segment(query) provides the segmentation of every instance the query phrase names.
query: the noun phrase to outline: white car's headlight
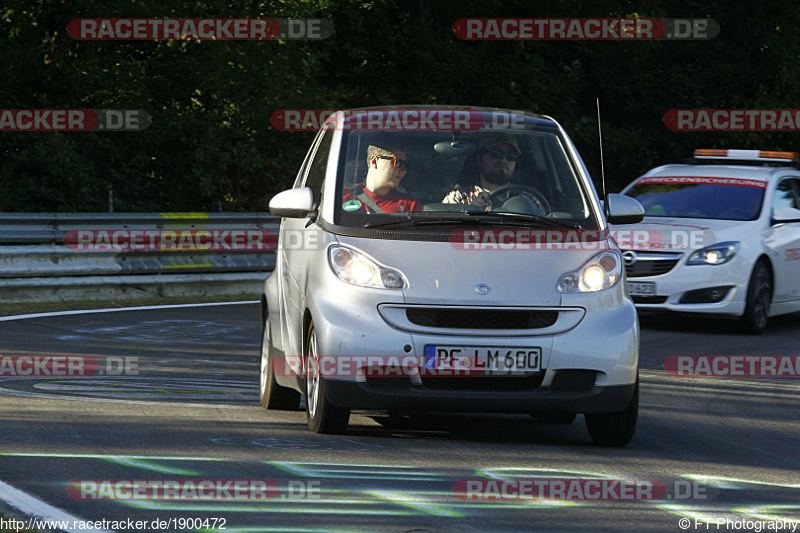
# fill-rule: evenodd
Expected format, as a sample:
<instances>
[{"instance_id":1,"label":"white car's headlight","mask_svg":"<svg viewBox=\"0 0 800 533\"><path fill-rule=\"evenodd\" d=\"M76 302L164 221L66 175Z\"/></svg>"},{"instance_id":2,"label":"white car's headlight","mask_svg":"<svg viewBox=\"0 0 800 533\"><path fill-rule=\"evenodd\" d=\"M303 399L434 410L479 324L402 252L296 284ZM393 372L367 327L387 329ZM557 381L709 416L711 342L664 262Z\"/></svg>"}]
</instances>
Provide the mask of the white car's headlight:
<instances>
[{"instance_id":1,"label":"white car's headlight","mask_svg":"<svg viewBox=\"0 0 800 533\"><path fill-rule=\"evenodd\" d=\"M406 279L402 272L396 269L384 266L365 254L354 249L339 245L334 245L330 247L328 256L330 265L335 274L343 281L359 286L394 289L403 289L407 287Z\"/></svg>"},{"instance_id":2,"label":"white car's headlight","mask_svg":"<svg viewBox=\"0 0 800 533\"><path fill-rule=\"evenodd\" d=\"M715 244L694 252L689 256L686 265L716 265L723 264L731 260L736 254L739 248L740 243L735 241L728 241Z\"/></svg>"},{"instance_id":3,"label":"white car's headlight","mask_svg":"<svg viewBox=\"0 0 800 533\"><path fill-rule=\"evenodd\" d=\"M606 251L592 257L580 268L561 276L558 283L558 291L563 292L593 292L609 288L616 284L622 275L622 259L618 251Z\"/></svg>"}]
</instances>

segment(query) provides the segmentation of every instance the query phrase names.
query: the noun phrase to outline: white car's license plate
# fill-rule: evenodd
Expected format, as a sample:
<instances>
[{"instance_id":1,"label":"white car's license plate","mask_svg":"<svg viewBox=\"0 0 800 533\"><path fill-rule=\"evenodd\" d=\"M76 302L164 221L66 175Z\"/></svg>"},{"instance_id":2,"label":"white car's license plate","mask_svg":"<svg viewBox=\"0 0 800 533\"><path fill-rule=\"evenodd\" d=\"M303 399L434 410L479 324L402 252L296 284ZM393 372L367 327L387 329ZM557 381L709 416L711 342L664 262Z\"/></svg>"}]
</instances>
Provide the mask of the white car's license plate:
<instances>
[{"instance_id":1,"label":"white car's license plate","mask_svg":"<svg viewBox=\"0 0 800 533\"><path fill-rule=\"evenodd\" d=\"M629 294L633 296L656 296L656 282L634 282L628 281L627 286Z\"/></svg>"},{"instance_id":2,"label":"white car's license plate","mask_svg":"<svg viewBox=\"0 0 800 533\"><path fill-rule=\"evenodd\" d=\"M473 373L480 369L487 373L524 372L537 372L541 370L541 347L528 347L522 348L479 346L447 345L425 345L425 368L429 370L469 370Z\"/></svg>"}]
</instances>

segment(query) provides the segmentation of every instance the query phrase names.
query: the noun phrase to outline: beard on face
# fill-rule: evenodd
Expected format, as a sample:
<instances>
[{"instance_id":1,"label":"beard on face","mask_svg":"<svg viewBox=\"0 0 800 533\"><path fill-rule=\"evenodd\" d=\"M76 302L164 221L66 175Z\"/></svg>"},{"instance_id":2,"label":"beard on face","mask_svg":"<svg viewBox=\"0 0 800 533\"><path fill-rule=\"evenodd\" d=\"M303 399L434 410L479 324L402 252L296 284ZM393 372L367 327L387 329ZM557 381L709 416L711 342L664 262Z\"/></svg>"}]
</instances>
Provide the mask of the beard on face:
<instances>
[{"instance_id":1,"label":"beard on face","mask_svg":"<svg viewBox=\"0 0 800 533\"><path fill-rule=\"evenodd\" d=\"M497 185L503 185L509 183L511 176L512 172L507 168L493 168L483 174L487 182Z\"/></svg>"}]
</instances>

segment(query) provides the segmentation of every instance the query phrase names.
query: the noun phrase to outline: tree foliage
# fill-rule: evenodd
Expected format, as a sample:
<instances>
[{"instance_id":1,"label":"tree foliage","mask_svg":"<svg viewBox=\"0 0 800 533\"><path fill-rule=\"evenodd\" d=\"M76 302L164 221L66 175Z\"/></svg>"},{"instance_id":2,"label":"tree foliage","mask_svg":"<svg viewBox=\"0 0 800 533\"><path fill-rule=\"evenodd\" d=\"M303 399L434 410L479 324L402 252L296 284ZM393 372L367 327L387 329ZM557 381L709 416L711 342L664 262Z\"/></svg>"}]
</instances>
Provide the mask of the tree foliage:
<instances>
[{"instance_id":1,"label":"tree foliage","mask_svg":"<svg viewBox=\"0 0 800 533\"><path fill-rule=\"evenodd\" d=\"M154 122L143 132L0 132L0 211L104 211L111 188L119 211L231 210L264 210L270 196L292 183L313 134L276 131L270 124L271 113L282 108L342 108L378 105L448 104L493 106L537 111L557 118L572 136L595 178L600 176L595 100L601 98L605 163L610 190L616 190L652 166L680 160L698 146L796 150L796 133L679 133L668 130L661 121L668 110L682 108L797 108L800 13L793 3L773 0L744 4L723 1L659 0L647 2L565 0L487 2L476 0L197 0L109 2L102 0L8 0L0 10L0 44L7 67L0 83L1 108L86 108L147 109ZM66 35L67 22L78 17L324 17L332 21L335 33L330 39L312 41L77 41ZM722 29L718 37L704 41L463 41L455 37L451 26L460 17L631 17L714 18Z\"/></svg>"}]
</instances>

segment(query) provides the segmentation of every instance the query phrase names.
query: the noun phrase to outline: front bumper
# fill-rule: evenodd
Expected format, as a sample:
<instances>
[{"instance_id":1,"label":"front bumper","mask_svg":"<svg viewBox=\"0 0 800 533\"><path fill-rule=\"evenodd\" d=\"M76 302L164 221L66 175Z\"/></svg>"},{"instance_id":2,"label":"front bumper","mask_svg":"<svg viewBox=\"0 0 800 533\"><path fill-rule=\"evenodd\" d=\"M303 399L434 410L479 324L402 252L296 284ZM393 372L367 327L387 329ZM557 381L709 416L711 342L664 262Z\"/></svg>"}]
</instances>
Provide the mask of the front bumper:
<instances>
[{"instance_id":1,"label":"front bumper","mask_svg":"<svg viewBox=\"0 0 800 533\"><path fill-rule=\"evenodd\" d=\"M338 375L325 377L327 399L331 404L357 409L404 409L433 411L528 412L544 409L555 409L579 412L603 412L623 410L630 402L638 375L639 328L636 311L620 284L602 293L564 294L560 308L571 318L557 323L556 333L544 327L540 335L499 336L489 331L473 330L438 334L387 322L378 308L388 302L379 296L372 302L372 312L344 312L341 295L326 291L316 293L310 302L320 354L325 357L339 358L373 356L416 357L422 359L426 345L495 346L507 348L541 348L542 371L522 377L455 376L441 379L434 384L424 376L392 376ZM395 300L393 306L419 306ZM523 380L510 387L509 379ZM592 375L588 382L584 379L587 373ZM576 309L580 318L575 320Z\"/></svg>"},{"instance_id":2,"label":"front bumper","mask_svg":"<svg viewBox=\"0 0 800 533\"><path fill-rule=\"evenodd\" d=\"M411 387L405 388L382 387L371 383L337 381L331 380L326 383L328 401L335 405L353 408L384 410L399 409L431 411L512 413L528 413L539 410L552 409L581 413L622 411L629 404L634 392L635 384L604 387L595 387L583 392L561 392L542 387L534 391L516 392L479 392L445 391Z\"/></svg>"},{"instance_id":3,"label":"front bumper","mask_svg":"<svg viewBox=\"0 0 800 533\"><path fill-rule=\"evenodd\" d=\"M636 277L628 278L627 282L654 282L656 286L656 296L659 301L654 302L652 298L643 298L632 296L638 309L735 316L741 316L745 311L747 287L750 271L739 256L729 263L722 265L685 265L685 258L668 273L655 276ZM714 287L724 287L729 290L721 301L709 303L686 303L681 301L689 292L700 291Z\"/></svg>"}]
</instances>

